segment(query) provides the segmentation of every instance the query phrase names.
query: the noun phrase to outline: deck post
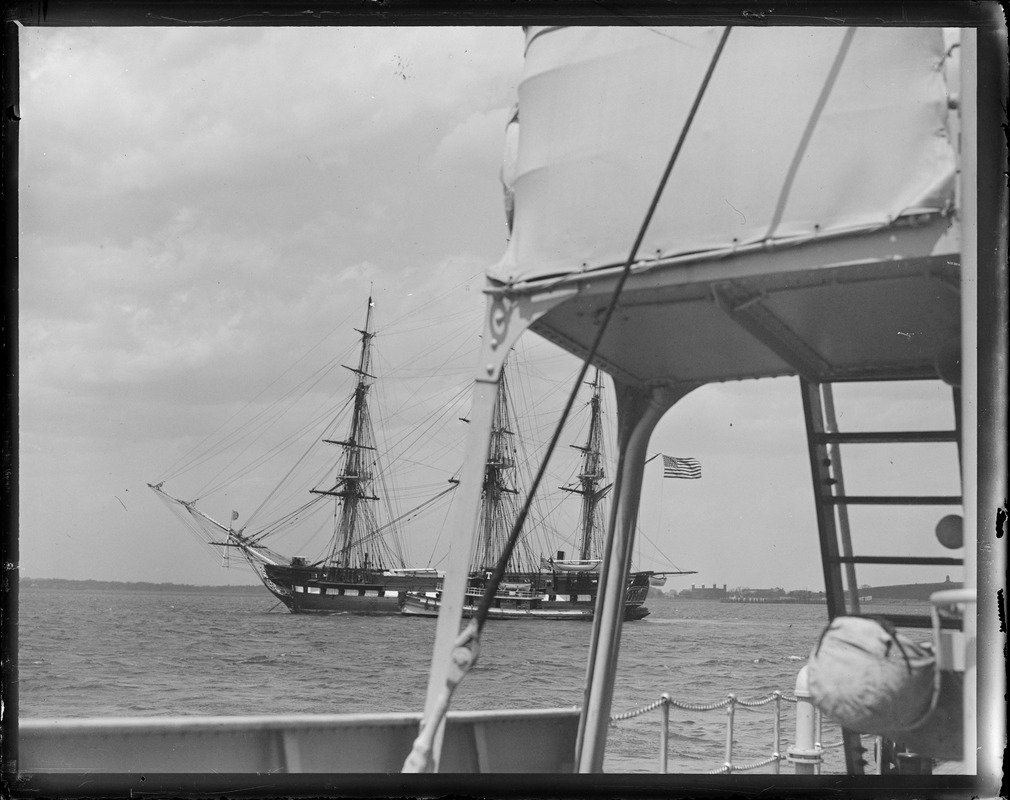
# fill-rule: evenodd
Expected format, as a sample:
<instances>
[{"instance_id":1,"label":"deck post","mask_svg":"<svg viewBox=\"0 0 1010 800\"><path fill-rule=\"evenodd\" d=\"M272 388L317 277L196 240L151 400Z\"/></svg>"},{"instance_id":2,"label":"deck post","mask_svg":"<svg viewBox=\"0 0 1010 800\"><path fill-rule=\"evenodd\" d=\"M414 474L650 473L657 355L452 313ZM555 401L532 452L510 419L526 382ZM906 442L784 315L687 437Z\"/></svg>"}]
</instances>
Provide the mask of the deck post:
<instances>
[{"instance_id":1,"label":"deck post","mask_svg":"<svg viewBox=\"0 0 1010 800\"><path fill-rule=\"evenodd\" d=\"M817 712L810 693L807 675L808 668L804 665L797 675L795 687L796 705L796 727L795 746L788 748L788 758L793 763L795 775L820 775L821 752L818 746L819 734L817 730Z\"/></svg>"},{"instance_id":2,"label":"deck post","mask_svg":"<svg viewBox=\"0 0 1010 800\"><path fill-rule=\"evenodd\" d=\"M773 732L774 743L773 748L773 755L775 759L773 766L773 774L779 774L781 766L781 703L782 697L779 691L774 691L775 703L775 714Z\"/></svg>"},{"instance_id":3,"label":"deck post","mask_svg":"<svg viewBox=\"0 0 1010 800\"><path fill-rule=\"evenodd\" d=\"M1006 645L1003 604L1006 587L1007 419L1008 327L1008 194L1006 178L1007 144L1005 140L1008 36L1005 18L997 4L983 4L978 27L961 29L961 131L962 259L961 264L962 338L961 388L962 400L965 589L976 589L976 612L964 614L964 772L977 774L976 792L984 797L999 792L1006 741L1005 695L1006 691L1005 659Z\"/></svg>"},{"instance_id":4,"label":"deck post","mask_svg":"<svg viewBox=\"0 0 1010 800\"><path fill-rule=\"evenodd\" d=\"M595 610L586 682L586 695L580 720L576 759L578 773L601 772L611 709L625 602L627 579L631 566L632 549L648 443L655 425L674 403L697 386L693 384L650 390L630 386L615 379L618 411L618 462L614 485L615 498L612 505Z\"/></svg>"},{"instance_id":5,"label":"deck post","mask_svg":"<svg viewBox=\"0 0 1010 800\"><path fill-rule=\"evenodd\" d=\"M469 564L479 513L481 480L489 446L497 386L497 381L488 381L478 377L474 383L463 465L458 490L460 496L455 506L452 526L452 545L441 591L441 604L437 620L434 645L422 722L432 718L439 707L442 694L447 686L453 644L460 631L466 587L469 574ZM445 721L444 717L439 723L432 744L433 771L438 772ZM495 375L500 379L500 368Z\"/></svg>"},{"instance_id":6,"label":"deck post","mask_svg":"<svg viewBox=\"0 0 1010 800\"><path fill-rule=\"evenodd\" d=\"M733 743L735 714L736 698L735 694L731 693L728 696L729 703L726 710L727 718L727 722L724 767L727 774L732 774L733 770Z\"/></svg>"},{"instance_id":7,"label":"deck post","mask_svg":"<svg viewBox=\"0 0 1010 800\"><path fill-rule=\"evenodd\" d=\"M662 724L660 738L660 774L667 774L668 770L668 750L669 746L668 741L670 709L670 699L669 694L665 693L661 697L661 714Z\"/></svg>"},{"instance_id":8,"label":"deck post","mask_svg":"<svg viewBox=\"0 0 1010 800\"><path fill-rule=\"evenodd\" d=\"M977 54L977 35L975 30L966 28L961 31L961 196L962 211L961 304L961 375L962 395L961 410L962 454L963 540L965 588L975 589L978 581L977 490L978 465L975 455L978 451L978 388L977 330L978 308L977 286L979 257L978 246L977 151ZM975 614L965 613L964 620L965 659L963 717L964 741L963 760L965 773L976 774L977 725L976 714L977 680L976 664L977 623Z\"/></svg>"}]
</instances>

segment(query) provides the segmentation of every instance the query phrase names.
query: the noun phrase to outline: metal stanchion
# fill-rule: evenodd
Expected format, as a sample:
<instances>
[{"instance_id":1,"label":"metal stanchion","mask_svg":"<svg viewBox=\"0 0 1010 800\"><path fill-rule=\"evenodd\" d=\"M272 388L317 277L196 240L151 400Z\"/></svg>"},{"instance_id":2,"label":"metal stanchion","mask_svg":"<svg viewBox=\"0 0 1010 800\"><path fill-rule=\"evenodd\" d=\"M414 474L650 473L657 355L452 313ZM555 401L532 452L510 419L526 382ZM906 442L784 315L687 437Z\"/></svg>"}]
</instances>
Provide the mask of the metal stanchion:
<instances>
[{"instance_id":1,"label":"metal stanchion","mask_svg":"<svg viewBox=\"0 0 1010 800\"><path fill-rule=\"evenodd\" d=\"M795 688L795 695L797 699L795 746L788 748L788 759L794 766L794 774L819 775L822 757L821 749L817 746L818 738L818 715L809 690L806 665L798 672Z\"/></svg>"},{"instance_id":2,"label":"metal stanchion","mask_svg":"<svg viewBox=\"0 0 1010 800\"><path fill-rule=\"evenodd\" d=\"M660 735L660 774L667 774L668 768L668 736L670 699L669 694L665 693L661 696L662 702L661 708L662 724Z\"/></svg>"}]
</instances>

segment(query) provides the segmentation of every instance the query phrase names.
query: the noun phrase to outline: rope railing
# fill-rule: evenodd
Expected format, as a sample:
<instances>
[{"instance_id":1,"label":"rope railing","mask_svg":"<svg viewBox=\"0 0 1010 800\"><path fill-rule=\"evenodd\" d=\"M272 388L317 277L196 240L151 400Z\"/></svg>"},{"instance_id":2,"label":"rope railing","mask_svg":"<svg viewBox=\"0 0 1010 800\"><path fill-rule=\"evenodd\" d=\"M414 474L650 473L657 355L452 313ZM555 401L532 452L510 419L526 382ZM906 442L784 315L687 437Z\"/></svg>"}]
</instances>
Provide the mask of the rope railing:
<instances>
[{"instance_id":1,"label":"rope railing","mask_svg":"<svg viewBox=\"0 0 1010 800\"><path fill-rule=\"evenodd\" d=\"M742 699L731 693L721 700L710 703L697 703L674 699L665 693L656 701L632 710L610 716L610 724L615 727L619 723L660 709L662 718L660 749L660 773L667 773L668 759L669 716L671 708L693 712L706 712L726 708L727 726L724 764L716 769L710 770L704 774L729 774L749 771L772 765L774 773L778 773L782 761L790 760L791 756L781 751L781 719L782 703L796 704L800 702L799 698L786 695L777 690L767 695L754 698ZM773 723L772 755L751 763L733 764L733 738L736 707L758 708L775 703ZM843 746L843 741L826 744L817 741L815 746L818 751ZM817 713L817 730L820 731L820 719Z\"/></svg>"},{"instance_id":2,"label":"rope railing","mask_svg":"<svg viewBox=\"0 0 1010 800\"><path fill-rule=\"evenodd\" d=\"M769 764L776 763L786 757L776 754L774 754L764 760L744 765L724 765L717 769L708 771L703 774L730 774L733 772L742 772L760 768Z\"/></svg>"}]
</instances>

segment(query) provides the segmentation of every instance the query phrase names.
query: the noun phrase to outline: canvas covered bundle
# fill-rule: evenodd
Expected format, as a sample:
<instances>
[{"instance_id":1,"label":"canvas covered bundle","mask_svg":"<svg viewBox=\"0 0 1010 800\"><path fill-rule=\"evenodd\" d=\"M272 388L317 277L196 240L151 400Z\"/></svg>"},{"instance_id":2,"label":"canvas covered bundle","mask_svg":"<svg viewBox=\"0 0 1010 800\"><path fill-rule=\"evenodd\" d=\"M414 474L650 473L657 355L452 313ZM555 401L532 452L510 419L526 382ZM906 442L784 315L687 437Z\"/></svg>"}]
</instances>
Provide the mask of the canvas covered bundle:
<instances>
[{"instance_id":1,"label":"canvas covered bundle","mask_svg":"<svg viewBox=\"0 0 1010 800\"><path fill-rule=\"evenodd\" d=\"M825 715L844 727L857 732L881 735L900 743L919 755L943 758L960 758L962 737L960 720L962 699L961 681L953 672L941 672L931 648L916 643L871 618L842 616L832 620L808 660L809 689L815 703Z\"/></svg>"}]
</instances>

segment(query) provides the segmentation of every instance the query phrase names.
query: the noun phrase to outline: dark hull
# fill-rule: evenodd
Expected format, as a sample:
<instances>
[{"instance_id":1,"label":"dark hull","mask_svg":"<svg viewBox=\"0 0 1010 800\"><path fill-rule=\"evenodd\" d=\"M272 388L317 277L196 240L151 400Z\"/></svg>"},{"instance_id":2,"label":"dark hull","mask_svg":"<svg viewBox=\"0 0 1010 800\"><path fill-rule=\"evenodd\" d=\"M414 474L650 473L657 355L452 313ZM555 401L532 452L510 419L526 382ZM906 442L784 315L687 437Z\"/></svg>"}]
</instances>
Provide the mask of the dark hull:
<instances>
[{"instance_id":1,"label":"dark hull","mask_svg":"<svg viewBox=\"0 0 1010 800\"><path fill-rule=\"evenodd\" d=\"M405 614L419 616L436 616L441 578L435 575L386 575L377 570L326 569L304 566L266 565L261 576L264 584L293 613L383 615ZM489 613L489 618L506 619L534 618L547 619L592 619L595 611L598 577L595 573L540 573L512 573L504 578L506 584L530 585L529 596L520 597L499 592ZM633 573L630 577L626 601L625 620L641 619L650 613L644 604L649 588L648 574ZM473 575L468 590L479 597L486 580L486 575ZM475 602L464 607L464 615L469 616L475 608Z\"/></svg>"},{"instance_id":2,"label":"dark hull","mask_svg":"<svg viewBox=\"0 0 1010 800\"><path fill-rule=\"evenodd\" d=\"M377 570L323 569L299 566L274 566L265 566L267 588L293 613L385 615L397 615L406 592L434 590L440 581L438 576L385 575Z\"/></svg>"}]
</instances>

